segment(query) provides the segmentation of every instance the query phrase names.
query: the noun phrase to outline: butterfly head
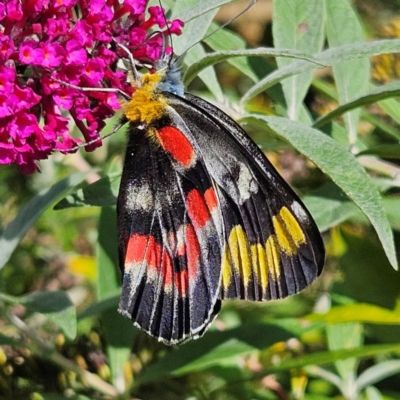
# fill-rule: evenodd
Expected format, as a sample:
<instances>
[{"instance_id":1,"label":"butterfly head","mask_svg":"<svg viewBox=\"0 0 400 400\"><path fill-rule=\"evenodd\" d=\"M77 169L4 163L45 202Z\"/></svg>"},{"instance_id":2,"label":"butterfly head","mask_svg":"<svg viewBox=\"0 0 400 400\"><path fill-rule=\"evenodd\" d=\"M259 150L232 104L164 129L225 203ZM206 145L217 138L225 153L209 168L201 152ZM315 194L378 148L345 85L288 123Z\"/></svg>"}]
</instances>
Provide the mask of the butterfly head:
<instances>
[{"instance_id":1,"label":"butterfly head","mask_svg":"<svg viewBox=\"0 0 400 400\"><path fill-rule=\"evenodd\" d=\"M156 72L162 74L162 76L157 86L157 92L166 92L175 94L179 96L184 97L184 86L182 81L181 72L181 63L180 59L174 55L168 54L164 54L155 64Z\"/></svg>"}]
</instances>

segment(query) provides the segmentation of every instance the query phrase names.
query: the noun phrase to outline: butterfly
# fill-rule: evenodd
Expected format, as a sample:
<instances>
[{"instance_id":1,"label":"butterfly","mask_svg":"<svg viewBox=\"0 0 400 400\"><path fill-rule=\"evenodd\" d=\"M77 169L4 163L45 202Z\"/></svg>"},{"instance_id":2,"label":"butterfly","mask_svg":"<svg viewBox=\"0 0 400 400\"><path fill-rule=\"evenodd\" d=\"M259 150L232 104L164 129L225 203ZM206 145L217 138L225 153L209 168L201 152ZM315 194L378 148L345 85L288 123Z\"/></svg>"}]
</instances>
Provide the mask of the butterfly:
<instances>
[{"instance_id":1,"label":"butterfly","mask_svg":"<svg viewBox=\"0 0 400 400\"><path fill-rule=\"evenodd\" d=\"M164 55L157 64L156 72L143 74L135 84L136 89L124 110L125 120L129 122L127 146L117 205L119 263L123 276L122 293L118 311L133 320L136 326L167 345L176 345L201 336L214 320L221 308L221 301L227 299L240 299L258 301L281 299L300 291L310 284L321 272L324 262L324 246L316 224L299 198L277 172L260 149L237 123L217 107L194 95L184 92L179 63L172 56Z\"/></svg>"}]
</instances>

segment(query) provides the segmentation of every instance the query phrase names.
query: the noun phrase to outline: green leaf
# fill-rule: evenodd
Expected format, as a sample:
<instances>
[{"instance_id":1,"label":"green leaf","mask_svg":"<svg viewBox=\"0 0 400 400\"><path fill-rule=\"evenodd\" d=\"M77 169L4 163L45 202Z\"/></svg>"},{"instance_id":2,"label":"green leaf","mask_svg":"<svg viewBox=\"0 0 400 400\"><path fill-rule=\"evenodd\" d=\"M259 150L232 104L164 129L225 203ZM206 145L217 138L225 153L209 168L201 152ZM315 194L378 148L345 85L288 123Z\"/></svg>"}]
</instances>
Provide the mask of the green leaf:
<instances>
[{"instance_id":1,"label":"green leaf","mask_svg":"<svg viewBox=\"0 0 400 400\"><path fill-rule=\"evenodd\" d=\"M388 262L384 257L383 249L368 235L360 235L347 230L340 230L341 238L344 244L345 252L341 256L340 262L343 267L343 280L335 284L334 292L343 293L359 302L378 305L387 309L393 309L399 296L400 290L400 285L399 272L393 270Z\"/></svg>"},{"instance_id":2,"label":"green leaf","mask_svg":"<svg viewBox=\"0 0 400 400\"><path fill-rule=\"evenodd\" d=\"M366 388L366 400L384 400L382 395L380 391L376 388L372 386ZM389 400L391 399L396 400L393 398L389 398L385 396L385 400Z\"/></svg>"},{"instance_id":3,"label":"green leaf","mask_svg":"<svg viewBox=\"0 0 400 400\"><path fill-rule=\"evenodd\" d=\"M317 365L334 363L335 361L348 359L349 358L366 358L378 355L394 353L400 354L400 344L396 343L397 344L371 345L366 345L353 349L338 350L334 351L318 352L307 355L301 355L286 361L282 361L279 365L270 367L263 371L263 374L305 367L305 366L317 364Z\"/></svg>"},{"instance_id":4,"label":"green leaf","mask_svg":"<svg viewBox=\"0 0 400 400\"><path fill-rule=\"evenodd\" d=\"M111 294L107 297L106 297L101 300L91 304L85 309L80 313L78 315L78 320L81 319L94 316L97 316L106 312L110 310L116 310L118 307L119 300L121 292L120 286L117 291L113 294Z\"/></svg>"},{"instance_id":5,"label":"green leaf","mask_svg":"<svg viewBox=\"0 0 400 400\"><path fill-rule=\"evenodd\" d=\"M54 210L59 210L72 207L93 206L105 207L106 206L114 206L117 200L121 175L120 171L119 173L113 173L79 190L63 199L54 206Z\"/></svg>"},{"instance_id":6,"label":"green leaf","mask_svg":"<svg viewBox=\"0 0 400 400\"><path fill-rule=\"evenodd\" d=\"M187 374L204 370L212 366L219 365L237 365L239 358L245 354L250 354L256 351L256 348L246 343L233 338L214 348L209 352L189 363L188 363L180 368L175 369L173 373L174 376L182 376Z\"/></svg>"},{"instance_id":7,"label":"green leaf","mask_svg":"<svg viewBox=\"0 0 400 400\"><path fill-rule=\"evenodd\" d=\"M114 208L110 207L103 207L100 216L98 231L99 232L98 241L97 252L96 256L98 265L97 288L97 296L99 300L106 298L113 294L120 289L121 276L117 264L118 257L117 250L116 212Z\"/></svg>"},{"instance_id":8,"label":"green leaf","mask_svg":"<svg viewBox=\"0 0 400 400\"><path fill-rule=\"evenodd\" d=\"M215 11L215 9L227 4L238 0L204 0L200 2L198 1L193 1L177 0L174 7L171 19L180 19L186 22L192 21L194 19L198 19L198 17L203 15L211 11Z\"/></svg>"},{"instance_id":9,"label":"green leaf","mask_svg":"<svg viewBox=\"0 0 400 400\"><path fill-rule=\"evenodd\" d=\"M323 321L330 324L335 324L347 322L354 322L378 324L385 324L396 325L400 324L400 313L370 304L364 303L357 303L341 306L332 307L326 314L312 314L304 318L313 321Z\"/></svg>"},{"instance_id":10,"label":"green leaf","mask_svg":"<svg viewBox=\"0 0 400 400\"><path fill-rule=\"evenodd\" d=\"M74 306L68 295L62 291L41 291L39 292L34 292L24 296L16 297L0 293L0 298L5 302L12 304L21 304L29 311L43 314L47 319L59 327L70 340L76 338L77 324L76 311Z\"/></svg>"},{"instance_id":11,"label":"green leaf","mask_svg":"<svg viewBox=\"0 0 400 400\"><path fill-rule=\"evenodd\" d=\"M381 108L398 124L400 123L400 115L399 106L400 104L398 100L393 98L388 98L390 99L383 100L378 103ZM399 137L399 135L397 132L397 137Z\"/></svg>"},{"instance_id":12,"label":"green leaf","mask_svg":"<svg viewBox=\"0 0 400 400\"><path fill-rule=\"evenodd\" d=\"M68 295L62 291L43 291L41 292L36 292L19 298L18 302L23 305L29 310L43 314L61 329L69 339L74 339L76 336L77 321L75 308Z\"/></svg>"},{"instance_id":13,"label":"green leaf","mask_svg":"<svg viewBox=\"0 0 400 400\"><path fill-rule=\"evenodd\" d=\"M340 377L336 374L326 369L320 367L316 365L311 365L304 368L305 372L309 375L313 377L315 377L322 378L324 381L329 382L334 385L340 390L344 385L344 383Z\"/></svg>"},{"instance_id":14,"label":"green leaf","mask_svg":"<svg viewBox=\"0 0 400 400\"><path fill-rule=\"evenodd\" d=\"M226 29L220 29L216 31L219 25L212 23L207 33L215 32L210 36L203 41L215 51L224 51L245 49L247 46L246 42L239 36L233 32ZM236 68L242 73L244 74L255 82L259 79L251 67L247 58L231 58L226 61Z\"/></svg>"},{"instance_id":15,"label":"green leaf","mask_svg":"<svg viewBox=\"0 0 400 400\"><path fill-rule=\"evenodd\" d=\"M197 0L177 0L172 11L171 19L180 19L184 21L185 25L183 28L183 35L173 38L174 53L178 54L182 54L195 44L201 41L204 36L214 17L217 12L220 5L230 1L206 1L199 4Z\"/></svg>"},{"instance_id":16,"label":"green leaf","mask_svg":"<svg viewBox=\"0 0 400 400\"><path fill-rule=\"evenodd\" d=\"M318 0L273 0L273 28L274 46L277 48L288 48L310 54L321 52L324 40L325 2ZM312 71L308 71L302 74L296 75L283 81L282 86L287 105L287 113L290 119L297 120L301 105L312 81ZM290 59L277 57L277 61L278 67L284 67L292 62Z\"/></svg>"},{"instance_id":17,"label":"green leaf","mask_svg":"<svg viewBox=\"0 0 400 400\"><path fill-rule=\"evenodd\" d=\"M0 333L0 346L6 346L4 345L11 346L24 346L24 344L22 340L20 341L12 337L7 336Z\"/></svg>"},{"instance_id":18,"label":"green leaf","mask_svg":"<svg viewBox=\"0 0 400 400\"><path fill-rule=\"evenodd\" d=\"M400 134L396 128L390 124L384 121L380 118L362 110L362 118L389 135L398 140L400 139ZM321 92L325 94L331 98L337 101L338 97L337 92L334 90L333 85L326 82L320 79L313 79L313 86L317 88ZM395 117L390 113L395 110L396 117L398 113L400 122L400 112L396 112L400 109L399 104L396 99L390 98L377 103L393 118ZM387 103L385 102L390 102L391 106L389 111L385 109L382 103ZM346 137L344 142L343 140L343 145L348 145L347 136L347 132L345 132ZM396 107L393 106L395 102ZM318 127L315 124L314 127ZM334 126L335 124L331 124Z\"/></svg>"},{"instance_id":19,"label":"green leaf","mask_svg":"<svg viewBox=\"0 0 400 400\"><path fill-rule=\"evenodd\" d=\"M400 52L400 39L391 39L389 40L384 40L344 45L330 49L313 56L312 63L308 61L295 61L284 67L280 68L261 80L244 94L241 101L242 106L252 98L288 77L318 68L319 64L325 66L330 66L338 64L344 61L381 54L390 53L396 53Z\"/></svg>"},{"instance_id":20,"label":"green leaf","mask_svg":"<svg viewBox=\"0 0 400 400\"><path fill-rule=\"evenodd\" d=\"M400 144L382 144L384 145L380 145L372 147L366 150L362 151L357 154L357 156L366 155L375 155L382 158L389 158L400 159Z\"/></svg>"},{"instance_id":21,"label":"green leaf","mask_svg":"<svg viewBox=\"0 0 400 400\"><path fill-rule=\"evenodd\" d=\"M210 66L227 60L236 57L251 57L255 56L260 57L288 57L303 60L307 60L306 65L314 65L310 70L322 65L320 63L308 54L293 50L288 49L260 48L254 49L248 49L224 51L215 52L208 54L199 61L189 66L184 75L184 81L186 86L204 69Z\"/></svg>"},{"instance_id":22,"label":"green leaf","mask_svg":"<svg viewBox=\"0 0 400 400\"><path fill-rule=\"evenodd\" d=\"M96 400L92 397L88 397L83 395L65 395L50 393L32 393L29 399L30 400Z\"/></svg>"},{"instance_id":23,"label":"green leaf","mask_svg":"<svg viewBox=\"0 0 400 400\"><path fill-rule=\"evenodd\" d=\"M314 127L318 128L324 125L335 118L344 114L349 111L363 106L372 104L380 100L390 97L399 96L400 94L400 81L396 81L375 88L367 94L363 96L358 97L351 101L347 103L343 104L331 112L322 117L315 121L313 125Z\"/></svg>"},{"instance_id":24,"label":"green leaf","mask_svg":"<svg viewBox=\"0 0 400 400\"><path fill-rule=\"evenodd\" d=\"M355 12L348 0L326 1L327 13L327 37L330 47L336 47L342 45L359 42L365 42L365 36L362 30L361 25ZM340 104L345 104L364 94L368 90L370 74L370 64L368 59L359 59L333 65L333 72L334 78L338 92ZM349 134L349 144L354 147L357 137L357 127L361 110L356 109L344 115L344 121Z\"/></svg>"},{"instance_id":25,"label":"green leaf","mask_svg":"<svg viewBox=\"0 0 400 400\"><path fill-rule=\"evenodd\" d=\"M206 335L199 340L193 341L173 350L169 352L155 364L151 366L138 375L135 383L140 384L158 381L168 376L180 376L188 373L194 370L205 369L222 364L235 362L237 354L248 354L258 350L264 349L279 341L287 340L294 336L289 332L275 326L267 324L248 324L222 332L214 331L208 331Z\"/></svg>"},{"instance_id":26,"label":"green leaf","mask_svg":"<svg viewBox=\"0 0 400 400\"><path fill-rule=\"evenodd\" d=\"M223 98L223 93L216 75L214 68L207 68L200 72L197 77L200 78L214 96L218 101L222 102ZM198 44L195 49L191 49L186 53L185 58L185 62L192 65L206 57L206 53L202 45Z\"/></svg>"},{"instance_id":27,"label":"green leaf","mask_svg":"<svg viewBox=\"0 0 400 400\"><path fill-rule=\"evenodd\" d=\"M377 188L380 192L385 192L393 188L399 188L400 186L400 179L396 178L392 179L393 178L388 178L372 177L373 181ZM391 225L393 229L392 221L390 219L389 221ZM366 168L368 168L368 165L365 165ZM387 214L389 220L389 215L387 212ZM371 170L373 170L372 167Z\"/></svg>"},{"instance_id":28,"label":"green leaf","mask_svg":"<svg viewBox=\"0 0 400 400\"><path fill-rule=\"evenodd\" d=\"M243 120L257 119L266 123L268 128L274 131L293 145L299 151L310 159L338 185L343 191L361 210L368 218L376 231L388 258L393 267L397 270L397 261L392 232L383 208L382 199L370 178L351 153L346 150L336 142L324 134L301 123L290 121L284 118L259 116L254 115ZM351 175L343 172L344 165L347 172L351 170Z\"/></svg>"},{"instance_id":29,"label":"green leaf","mask_svg":"<svg viewBox=\"0 0 400 400\"><path fill-rule=\"evenodd\" d=\"M97 294L99 300L106 299L110 302L110 296L114 294L117 290L121 291L121 278L117 263L118 258L117 247L116 214L114 209L110 207L103 207L100 215L99 226L99 233L97 251L98 274L97 281ZM107 345L107 352L113 379L113 383L121 393L125 390L124 371L125 364L129 358L131 348L135 334L135 330L132 321L119 314L116 308L104 311L101 318L102 327L105 337Z\"/></svg>"},{"instance_id":30,"label":"green leaf","mask_svg":"<svg viewBox=\"0 0 400 400\"><path fill-rule=\"evenodd\" d=\"M326 327L328 343L328 348L333 351L342 349L351 350L360 347L363 342L362 325L357 323L341 323L332 325L328 324ZM336 369L346 385L350 383L356 372L359 361L354 357L350 357L345 359L335 361L335 365Z\"/></svg>"},{"instance_id":31,"label":"green leaf","mask_svg":"<svg viewBox=\"0 0 400 400\"><path fill-rule=\"evenodd\" d=\"M381 361L377 364L370 367L361 373L355 382L357 387L358 392L360 392L367 387L381 381L382 380L400 372L400 360L389 360L385 361Z\"/></svg>"},{"instance_id":32,"label":"green leaf","mask_svg":"<svg viewBox=\"0 0 400 400\"><path fill-rule=\"evenodd\" d=\"M11 255L29 228L33 226L36 221L45 210L50 207L51 204L63 196L69 191L81 183L91 171L75 174L55 184L51 187L43 190L32 198L26 205L22 207L18 214L9 224L0 236L0 271L8 261Z\"/></svg>"},{"instance_id":33,"label":"green leaf","mask_svg":"<svg viewBox=\"0 0 400 400\"><path fill-rule=\"evenodd\" d=\"M192 64L202 59L206 54L200 42L205 35L217 11L219 1L211 3L203 2L199 7L198 0L177 0L172 15L172 19L178 18L185 20L185 25L183 29L184 34L175 39L173 44L175 53L184 55L186 64ZM222 101L223 95L220 85L213 68L208 68L207 70L200 73L199 77L213 94L217 100ZM184 15L183 18L178 15Z\"/></svg>"},{"instance_id":34,"label":"green leaf","mask_svg":"<svg viewBox=\"0 0 400 400\"><path fill-rule=\"evenodd\" d=\"M383 199L383 204L389 221L393 229L400 230L400 212L399 214L400 206L400 198L395 197L391 198L388 197Z\"/></svg>"},{"instance_id":35,"label":"green leaf","mask_svg":"<svg viewBox=\"0 0 400 400\"><path fill-rule=\"evenodd\" d=\"M380 116L376 116L362 109L362 118L373 125L377 129L378 129L387 134L393 138L398 141L400 140L400 132L396 128L391 122L387 120L383 120ZM400 108L398 102L394 99L387 99L383 101L383 102L395 100L398 108ZM378 103L381 107L382 101Z\"/></svg>"},{"instance_id":36,"label":"green leaf","mask_svg":"<svg viewBox=\"0 0 400 400\"><path fill-rule=\"evenodd\" d=\"M342 190L332 182L328 182L317 190L313 191L302 197L302 200L312 215L320 231L325 231L340 224L341 223L360 214L360 210L349 199Z\"/></svg>"}]
</instances>

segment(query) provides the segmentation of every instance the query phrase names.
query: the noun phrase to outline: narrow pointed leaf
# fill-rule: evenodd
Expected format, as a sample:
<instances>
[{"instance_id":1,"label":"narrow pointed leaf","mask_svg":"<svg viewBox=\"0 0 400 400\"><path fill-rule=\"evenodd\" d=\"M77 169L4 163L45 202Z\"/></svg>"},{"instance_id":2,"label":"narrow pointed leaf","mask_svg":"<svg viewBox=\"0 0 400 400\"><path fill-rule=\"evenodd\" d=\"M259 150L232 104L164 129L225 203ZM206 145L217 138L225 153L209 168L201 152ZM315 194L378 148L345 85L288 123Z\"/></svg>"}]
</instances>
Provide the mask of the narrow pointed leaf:
<instances>
[{"instance_id":1,"label":"narrow pointed leaf","mask_svg":"<svg viewBox=\"0 0 400 400\"><path fill-rule=\"evenodd\" d=\"M172 15L172 19L179 18L185 21L184 34L175 39L173 45L175 54L183 54L187 64L192 64L201 60L206 54L200 42L205 35L218 9L218 2L214 2L214 5L210 8L211 4L202 3L194 19L188 17L180 18L178 13L182 12L187 14L193 12L193 8L199 7L197 0L178 0L175 5ZM220 86L213 68L209 68L205 71L202 71L199 76L213 94L217 100L222 101L223 95Z\"/></svg>"},{"instance_id":2,"label":"narrow pointed leaf","mask_svg":"<svg viewBox=\"0 0 400 400\"><path fill-rule=\"evenodd\" d=\"M342 306L333 307L332 309L325 314L311 314L305 318L312 321L324 321L330 324L334 324L348 322L359 322L364 323L377 324L400 325L400 314L397 312L371 304L361 303L355 303Z\"/></svg>"},{"instance_id":3,"label":"narrow pointed leaf","mask_svg":"<svg viewBox=\"0 0 400 400\"><path fill-rule=\"evenodd\" d=\"M315 364L319 365L332 363L336 361L354 357L355 358L363 358L372 357L376 355L388 354L393 353L400 354L400 346L397 342L396 344L372 345L366 345L353 349L348 349L332 351L321 352L300 356L283 362L279 365L268 368L262 373L270 373L288 370L295 368L301 368L306 366Z\"/></svg>"},{"instance_id":4,"label":"narrow pointed leaf","mask_svg":"<svg viewBox=\"0 0 400 400\"><path fill-rule=\"evenodd\" d=\"M179 0L175 3L171 19L180 19L184 21L184 22L188 22L201 16L208 12L215 10L223 5L237 1L238 0L207 0L200 2L197 1L192 3L193 2L183 0Z\"/></svg>"},{"instance_id":5,"label":"narrow pointed leaf","mask_svg":"<svg viewBox=\"0 0 400 400\"><path fill-rule=\"evenodd\" d=\"M98 273L97 282L97 296L99 300L107 299L109 301L111 296L117 291L120 291L121 281L120 272L117 265L117 245L116 216L115 209L110 207L103 207L100 215L99 226L99 234L97 250ZM107 352L112 373L114 386L116 386L119 392L125 391L124 370L125 364L129 357L132 344L136 332L131 320L117 313L117 307L103 311L101 318L102 326L107 344Z\"/></svg>"},{"instance_id":6,"label":"narrow pointed leaf","mask_svg":"<svg viewBox=\"0 0 400 400\"><path fill-rule=\"evenodd\" d=\"M389 360L387 361L382 361L377 364L370 367L364 371L359 376L356 381L357 388L359 392L369 386L381 381L382 380L396 374L400 373L400 360Z\"/></svg>"},{"instance_id":7,"label":"narrow pointed leaf","mask_svg":"<svg viewBox=\"0 0 400 400\"><path fill-rule=\"evenodd\" d=\"M342 115L347 112L354 109L359 108L363 106L372 104L380 100L400 95L400 81L396 81L377 87L364 96L361 96L345 104L343 104L331 112L320 118L312 125L317 128L321 127L335 118Z\"/></svg>"},{"instance_id":8,"label":"narrow pointed leaf","mask_svg":"<svg viewBox=\"0 0 400 400\"><path fill-rule=\"evenodd\" d=\"M38 312L45 315L45 316L59 327L69 339L75 339L77 328L77 321L75 307L67 294L62 291L42 291L40 292L36 292L19 298L18 302L33 312Z\"/></svg>"},{"instance_id":9,"label":"narrow pointed leaf","mask_svg":"<svg viewBox=\"0 0 400 400\"><path fill-rule=\"evenodd\" d=\"M67 196L57 203L54 207L55 210L60 210L71 207L94 206L104 207L105 206L115 206L119 189L121 173L118 173L113 173L93 183L86 186Z\"/></svg>"},{"instance_id":10,"label":"narrow pointed leaf","mask_svg":"<svg viewBox=\"0 0 400 400\"><path fill-rule=\"evenodd\" d=\"M339 47L335 47L313 56L313 63L305 61L296 61L286 66L275 71L263 79L246 92L243 96L241 101L242 105L255 96L261 93L268 88L271 87L284 79L297 74L325 66L332 66L344 61L381 54L392 53L396 53L400 52L400 39L389 39L369 42L345 45Z\"/></svg>"},{"instance_id":11,"label":"narrow pointed leaf","mask_svg":"<svg viewBox=\"0 0 400 400\"><path fill-rule=\"evenodd\" d=\"M215 51L224 51L246 49L246 42L237 34L226 29L221 29L214 31L218 28L217 24L213 23L210 28L207 34L214 32L212 35L205 39L205 42ZM255 82L259 79L253 71L251 67L247 58L243 57L244 58L233 58L227 59L227 62L236 68L242 73L244 74Z\"/></svg>"},{"instance_id":12,"label":"narrow pointed leaf","mask_svg":"<svg viewBox=\"0 0 400 400\"><path fill-rule=\"evenodd\" d=\"M328 42L331 48L347 44L365 42L365 36L357 15L352 6L348 0L336 0L326 2L327 18L326 30ZM345 104L364 94L368 90L370 74L370 64L369 60L364 58L333 65L333 73L336 86L338 91L340 104ZM354 147L357 137L357 127L361 110L355 109L344 116L345 125L349 133L349 144Z\"/></svg>"},{"instance_id":13,"label":"narrow pointed leaf","mask_svg":"<svg viewBox=\"0 0 400 400\"><path fill-rule=\"evenodd\" d=\"M90 172L84 172L75 174L55 184L49 188L43 190L33 197L26 205L22 207L17 216L10 223L2 233L0 236L0 270L4 267L13 252L30 227L32 227L37 220L46 209L53 203L63 196L69 191L81 183Z\"/></svg>"},{"instance_id":14,"label":"narrow pointed leaf","mask_svg":"<svg viewBox=\"0 0 400 400\"><path fill-rule=\"evenodd\" d=\"M273 0L273 7L274 12L273 19L273 28L274 46L277 48L287 48L311 54L314 54L321 51L324 41L325 11L325 2L318 0ZM312 70L305 73L293 76L283 81L282 86L287 105L287 112L290 119L297 120L301 105L312 81ZM284 67L292 62L290 59L277 57L277 61L278 67Z\"/></svg>"},{"instance_id":15,"label":"narrow pointed leaf","mask_svg":"<svg viewBox=\"0 0 400 400\"><path fill-rule=\"evenodd\" d=\"M321 63L308 54L301 52L289 49L259 48L255 49L248 49L224 51L215 52L208 54L200 61L189 66L184 76L184 81L187 86L202 70L210 66L227 60L236 57L248 57L252 56L267 57L286 57L304 60L306 66L305 71L309 65L313 65L311 69L323 66Z\"/></svg>"}]
</instances>

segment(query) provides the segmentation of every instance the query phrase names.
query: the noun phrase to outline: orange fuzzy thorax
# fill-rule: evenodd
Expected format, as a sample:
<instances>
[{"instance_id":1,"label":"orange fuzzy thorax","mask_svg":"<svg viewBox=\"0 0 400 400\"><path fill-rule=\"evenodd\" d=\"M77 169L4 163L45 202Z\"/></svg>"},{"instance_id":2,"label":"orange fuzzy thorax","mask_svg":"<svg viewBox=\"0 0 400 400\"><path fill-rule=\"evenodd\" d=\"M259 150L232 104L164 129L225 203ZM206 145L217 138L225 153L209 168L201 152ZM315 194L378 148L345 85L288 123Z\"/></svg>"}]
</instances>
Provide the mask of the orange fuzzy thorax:
<instances>
[{"instance_id":1,"label":"orange fuzzy thorax","mask_svg":"<svg viewBox=\"0 0 400 400\"><path fill-rule=\"evenodd\" d=\"M164 112L167 102L162 94L156 92L157 87L163 75L162 71L154 74L145 74L141 79L141 84L132 95L132 99L125 105L125 115L127 119L135 123L143 123L149 125L155 120L161 118Z\"/></svg>"}]
</instances>

